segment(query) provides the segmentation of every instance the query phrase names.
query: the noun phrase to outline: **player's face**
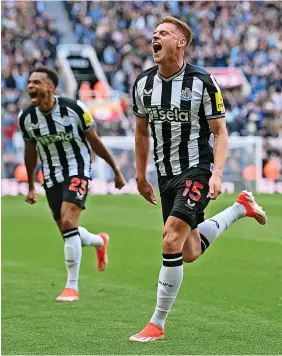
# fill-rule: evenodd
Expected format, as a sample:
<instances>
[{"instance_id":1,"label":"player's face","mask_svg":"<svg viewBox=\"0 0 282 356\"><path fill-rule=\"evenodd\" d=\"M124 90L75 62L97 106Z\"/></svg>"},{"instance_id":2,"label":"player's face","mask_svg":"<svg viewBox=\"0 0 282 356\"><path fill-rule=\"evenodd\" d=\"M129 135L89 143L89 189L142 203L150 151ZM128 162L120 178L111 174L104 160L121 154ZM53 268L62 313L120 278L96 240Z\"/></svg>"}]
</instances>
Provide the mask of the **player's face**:
<instances>
[{"instance_id":1,"label":"player's face","mask_svg":"<svg viewBox=\"0 0 282 356\"><path fill-rule=\"evenodd\" d=\"M172 60L179 48L177 47L180 39L183 38L183 35L175 25L171 23L163 23L158 26L155 30L153 34L152 43L152 50L155 63L158 64L164 63L166 61Z\"/></svg>"},{"instance_id":2,"label":"player's face","mask_svg":"<svg viewBox=\"0 0 282 356\"><path fill-rule=\"evenodd\" d=\"M52 94L53 94L54 89L54 85L46 73L34 72L30 75L27 86L27 90L31 100L32 105L36 106L40 106L41 103Z\"/></svg>"}]
</instances>

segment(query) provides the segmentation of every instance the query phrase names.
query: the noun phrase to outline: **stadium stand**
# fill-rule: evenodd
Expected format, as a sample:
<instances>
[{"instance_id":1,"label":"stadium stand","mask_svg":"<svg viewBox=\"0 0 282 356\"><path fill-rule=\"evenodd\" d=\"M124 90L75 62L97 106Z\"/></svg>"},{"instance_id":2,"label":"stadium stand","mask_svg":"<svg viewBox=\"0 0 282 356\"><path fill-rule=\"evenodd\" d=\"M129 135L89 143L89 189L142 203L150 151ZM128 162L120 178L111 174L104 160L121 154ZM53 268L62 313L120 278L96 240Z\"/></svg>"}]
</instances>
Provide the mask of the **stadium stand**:
<instances>
[{"instance_id":1,"label":"stadium stand","mask_svg":"<svg viewBox=\"0 0 282 356\"><path fill-rule=\"evenodd\" d=\"M186 60L191 63L205 67L233 67L241 69L250 85L250 94L242 96L240 88L236 86L222 90L226 109L226 120L230 135L246 136L258 135L264 138L264 166L270 161L275 161L282 177L282 147L274 147L271 140L282 136L282 39L281 22L282 2L272 2L184 2L180 1L168 2L155 1L99 2L64 1L64 5L78 43L93 45L111 87L118 92L130 94L136 76L143 70L153 65L150 46L152 32L159 18L169 14L184 20L192 27L194 34L192 45L188 48ZM22 160L22 144L16 127L16 113L27 103L23 93L29 70L39 62L56 67L56 46L60 41L60 36L56 29L56 24L44 11L44 2L22 2L6 1L2 7L2 168L2 177L11 177L18 162ZM130 103L124 108L131 134L134 128L134 119ZM80 94L87 100L91 94L91 89L85 81ZM112 135L126 135L121 126L112 126Z\"/></svg>"}]
</instances>

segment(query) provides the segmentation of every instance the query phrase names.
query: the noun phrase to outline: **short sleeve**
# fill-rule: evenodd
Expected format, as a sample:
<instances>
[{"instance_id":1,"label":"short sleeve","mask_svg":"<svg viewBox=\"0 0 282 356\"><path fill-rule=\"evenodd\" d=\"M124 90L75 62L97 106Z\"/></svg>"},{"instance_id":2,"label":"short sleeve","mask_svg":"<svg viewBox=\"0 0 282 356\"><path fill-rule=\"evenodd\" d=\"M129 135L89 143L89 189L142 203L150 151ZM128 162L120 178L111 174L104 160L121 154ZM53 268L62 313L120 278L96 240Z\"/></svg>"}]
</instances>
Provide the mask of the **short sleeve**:
<instances>
[{"instance_id":1,"label":"short sleeve","mask_svg":"<svg viewBox=\"0 0 282 356\"><path fill-rule=\"evenodd\" d=\"M221 91L215 79L211 74L206 82L205 80L205 87L203 95L203 101L204 109L207 120L225 117L225 109Z\"/></svg>"},{"instance_id":2,"label":"short sleeve","mask_svg":"<svg viewBox=\"0 0 282 356\"><path fill-rule=\"evenodd\" d=\"M85 132L85 133L89 131L93 128L95 127L95 125L93 117L91 113L84 103L83 103L79 100L77 100L77 104L78 110L74 110L76 111L79 118L78 123L79 127L83 130L81 131Z\"/></svg>"},{"instance_id":3,"label":"short sleeve","mask_svg":"<svg viewBox=\"0 0 282 356\"><path fill-rule=\"evenodd\" d=\"M18 121L18 125L20 132L22 136L25 141L29 141L34 140L34 138L29 136L28 132L25 125L25 120L27 116L24 113L22 109L18 115L17 119Z\"/></svg>"},{"instance_id":4,"label":"short sleeve","mask_svg":"<svg viewBox=\"0 0 282 356\"><path fill-rule=\"evenodd\" d=\"M133 111L134 115L135 115L142 118L148 118L149 116L149 114L147 113L143 103L140 98L140 93L138 93L138 77L134 84L132 93Z\"/></svg>"}]
</instances>

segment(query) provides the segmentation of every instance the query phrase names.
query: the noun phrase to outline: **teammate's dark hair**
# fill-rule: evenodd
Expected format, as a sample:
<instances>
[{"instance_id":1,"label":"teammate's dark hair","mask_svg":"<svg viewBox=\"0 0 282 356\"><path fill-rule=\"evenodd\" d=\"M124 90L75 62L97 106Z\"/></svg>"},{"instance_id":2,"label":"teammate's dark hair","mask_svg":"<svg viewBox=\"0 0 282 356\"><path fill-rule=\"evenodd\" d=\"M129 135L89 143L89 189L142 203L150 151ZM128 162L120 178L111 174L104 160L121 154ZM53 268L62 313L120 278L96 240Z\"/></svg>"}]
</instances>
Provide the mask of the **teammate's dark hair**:
<instances>
[{"instance_id":1,"label":"teammate's dark hair","mask_svg":"<svg viewBox=\"0 0 282 356\"><path fill-rule=\"evenodd\" d=\"M31 75L33 73L46 73L48 77L52 82L54 84L55 88L57 87L59 82L59 78L58 74L53 68L45 66L38 66L29 74Z\"/></svg>"},{"instance_id":2,"label":"teammate's dark hair","mask_svg":"<svg viewBox=\"0 0 282 356\"><path fill-rule=\"evenodd\" d=\"M175 25L176 27L182 31L186 40L186 46L187 48L190 44L192 40L193 33L191 28L184 22L174 17L170 16L164 16L158 23L158 25L165 23L171 23Z\"/></svg>"}]
</instances>

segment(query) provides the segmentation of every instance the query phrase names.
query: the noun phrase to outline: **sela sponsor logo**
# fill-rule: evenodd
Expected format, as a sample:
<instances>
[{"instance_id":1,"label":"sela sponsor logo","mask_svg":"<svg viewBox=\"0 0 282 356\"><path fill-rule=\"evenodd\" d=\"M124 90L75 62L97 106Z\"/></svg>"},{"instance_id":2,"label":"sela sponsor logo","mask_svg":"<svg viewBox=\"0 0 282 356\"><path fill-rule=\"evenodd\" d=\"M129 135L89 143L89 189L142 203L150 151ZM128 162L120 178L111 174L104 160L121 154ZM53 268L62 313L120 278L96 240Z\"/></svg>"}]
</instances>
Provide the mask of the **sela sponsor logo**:
<instances>
[{"instance_id":1,"label":"sela sponsor logo","mask_svg":"<svg viewBox=\"0 0 282 356\"><path fill-rule=\"evenodd\" d=\"M73 132L70 132L66 133L61 132L54 135L50 135L38 136L37 139L43 146L49 145L50 144L59 142L70 141L74 139L74 136Z\"/></svg>"},{"instance_id":2,"label":"sela sponsor logo","mask_svg":"<svg viewBox=\"0 0 282 356\"><path fill-rule=\"evenodd\" d=\"M190 111L179 110L178 108L169 109L163 108L160 106L156 106L154 107L148 107L147 109L149 114L149 118L150 122L152 121L156 121L160 120L161 121L178 122L182 122L189 123L191 120L191 116Z\"/></svg>"},{"instance_id":3,"label":"sela sponsor logo","mask_svg":"<svg viewBox=\"0 0 282 356\"><path fill-rule=\"evenodd\" d=\"M191 89L186 87L185 89L181 91L181 99L185 101L190 101L192 98L192 93Z\"/></svg>"}]
</instances>

